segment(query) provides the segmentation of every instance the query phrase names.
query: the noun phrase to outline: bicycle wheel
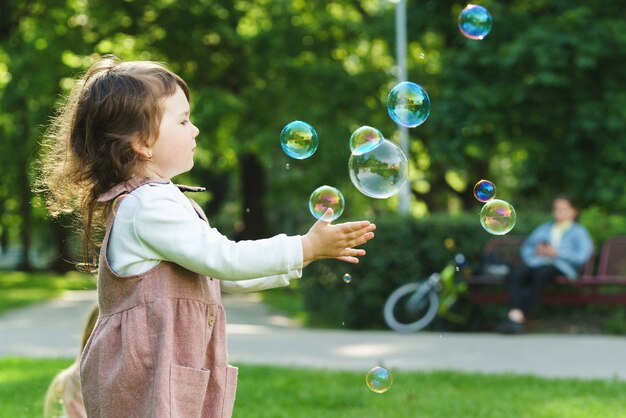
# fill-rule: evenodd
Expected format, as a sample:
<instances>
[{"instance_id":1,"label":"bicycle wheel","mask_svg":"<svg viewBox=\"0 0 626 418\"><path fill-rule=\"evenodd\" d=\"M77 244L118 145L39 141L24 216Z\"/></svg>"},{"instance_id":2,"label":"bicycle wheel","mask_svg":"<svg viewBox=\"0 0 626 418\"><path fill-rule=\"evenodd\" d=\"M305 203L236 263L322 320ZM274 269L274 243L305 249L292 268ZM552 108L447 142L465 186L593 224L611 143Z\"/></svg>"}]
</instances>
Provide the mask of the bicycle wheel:
<instances>
[{"instance_id":1,"label":"bicycle wheel","mask_svg":"<svg viewBox=\"0 0 626 418\"><path fill-rule=\"evenodd\" d=\"M406 333L415 332L427 327L437 314L439 303L438 293L432 288L425 293L420 294L418 291L425 283L417 282L404 285L394 291L387 300L384 307L384 318L388 326L395 331Z\"/></svg>"}]
</instances>

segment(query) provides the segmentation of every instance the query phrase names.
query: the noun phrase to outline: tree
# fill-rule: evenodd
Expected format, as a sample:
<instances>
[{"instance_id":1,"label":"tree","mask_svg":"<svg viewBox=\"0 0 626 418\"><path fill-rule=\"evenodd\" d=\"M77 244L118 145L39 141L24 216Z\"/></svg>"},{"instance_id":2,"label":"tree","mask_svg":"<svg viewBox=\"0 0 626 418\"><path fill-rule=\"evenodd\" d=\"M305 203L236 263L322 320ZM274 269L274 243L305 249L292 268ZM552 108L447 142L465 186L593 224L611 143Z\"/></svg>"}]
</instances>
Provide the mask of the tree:
<instances>
[{"instance_id":1,"label":"tree","mask_svg":"<svg viewBox=\"0 0 626 418\"><path fill-rule=\"evenodd\" d=\"M312 221L307 210L308 194L324 183L340 188L348 200L344 219L383 213L396 204L395 200L376 201L359 194L348 179L348 137L360 125L375 126L393 140L396 127L386 114L385 97L394 83L394 4L376 0L210 0L183 1L159 0L130 0L114 3L97 0L54 0L26 2L0 0L0 164L0 222L4 249L8 237L18 236L27 255L34 227L44 224L57 232L58 251L67 252L65 229L51 227L30 192L38 140L59 96L67 92L75 78L102 54L112 53L124 59L164 60L189 83L192 91L192 118L201 131L195 169L179 179L208 186L208 193L198 197L215 225L242 238L255 238L276 232L296 233ZM493 32L481 42L462 38L455 21L465 3L451 0L412 0L408 2L409 78L426 88L432 99L432 112L425 124L411 131L411 180L414 213L475 209L470 187L480 178L489 178L497 183L499 196L531 209L562 190L612 211L626 207L622 191L626 119L625 73L621 70L626 62L626 22L621 2L546 0L484 1L494 18ZM283 154L277 141L283 125L298 118L315 126L321 139L318 151L306 161L292 160Z\"/></svg>"}]
</instances>

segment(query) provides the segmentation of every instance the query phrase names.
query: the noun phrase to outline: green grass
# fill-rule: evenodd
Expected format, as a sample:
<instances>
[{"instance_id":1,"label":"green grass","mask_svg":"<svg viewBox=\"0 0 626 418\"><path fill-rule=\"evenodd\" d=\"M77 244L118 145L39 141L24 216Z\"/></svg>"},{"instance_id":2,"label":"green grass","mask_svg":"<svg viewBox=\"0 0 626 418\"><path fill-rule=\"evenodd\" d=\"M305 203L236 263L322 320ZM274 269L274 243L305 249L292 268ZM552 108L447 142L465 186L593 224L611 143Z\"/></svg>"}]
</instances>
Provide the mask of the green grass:
<instances>
[{"instance_id":1,"label":"green grass","mask_svg":"<svg viewBox=\"0 0 626 418\"><path fill-rule=\"evenodd\" d=\"M95 278L86 274L75 272L66 273L65 275L50 273L0 272L0 313L15 308L20 307L47 300L62 295L65 290L72 290L95 289L96 283Z\"/></svg>"},{"instance_id":2,"label":"green grass","mask_svg":"<svg viewBox=\"0 0 626 418\"><path fill-rule=\"evenodd\" d=\"M297 320L304 324L308 324L308 317L304 307L304 303L302 293L295 283L298 283L296 281L292 281L290 287L271 289L259 293L262 299L270 308L279 312L289 317Z\"/></svg>"},{"instance_id":3,"label":"green grass","mask_svg":"<svg viewBox=\"0 0 626 418\"><path fill-rule=\"evenodd\" d=\"M41 417L43 413L43 400L48 386L53 377L61 370L71 364L72 360L62 359L54 359L0 358L0 417L4 418L15 417Z\"/></svg>"},{"instance_id":4,"label":"green grass","mask_svg":"<svg viewBox=\"0 0 626 418\"><path fill-rule=\"evenodd\" d=\"M295 369L242 365L240 375L234 417L239 418L363 418L392 417L453 418L626 418L626 382L610 381L585 381L566 379L545 379L527 376L471 374L451 372L417 373L394 372L394 384L386 394L374 394L365 387L364 378L366 372L344 372ZM72 360L46 360L19 358L0 358L0 418L41 417L42 400L49 382L58 371L70 364Z\"/></svg>"}]
</instances>

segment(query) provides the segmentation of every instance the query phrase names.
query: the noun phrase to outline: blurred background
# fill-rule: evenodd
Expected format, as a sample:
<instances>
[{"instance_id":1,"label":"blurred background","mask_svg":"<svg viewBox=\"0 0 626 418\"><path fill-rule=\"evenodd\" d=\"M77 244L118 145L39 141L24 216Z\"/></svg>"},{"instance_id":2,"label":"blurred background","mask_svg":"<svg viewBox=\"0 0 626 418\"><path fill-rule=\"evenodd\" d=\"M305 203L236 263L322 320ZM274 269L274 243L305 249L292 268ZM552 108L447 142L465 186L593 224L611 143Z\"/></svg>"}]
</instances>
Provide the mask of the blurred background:
<instances>
[{"instance_id":1,"label":"blurred background","mask_svg":"<svg viewBox=\"0 0 626 418\"><path fill-rule=\"evenodd\" d=\"M480 205L472 196L472 186L482 177L494 181L499 195L517 208L518 224L510 234L523 235L549 216L551 198L564 192L573 196L582 208L582 223L590 229L597 247L608 237L626 232L624 158L626 154L626 12L621 1L519 0L506 2L482 1L494 18L493 30L482 42L465 39L457 29L457 16L466 3L445 0L407 1L407 78L425 87L433 103L429 120L409 132L410 202L408 214L397 214L398 199L373 200L354 189L348 177L349 135L360 125L372 125L397 142L397 127L387 115L385 100L399 72L395 58L395 3L384 0L181 0L127 0L115 2L95 0L0 1L0 268L7 270L73 271L79 246L69 218L54 220L47 215L42 196L32 193L40 140L55 106L82 73L103 54L114 54L124 60L153 60L165 62L186 80L191 89L192 120L200 129L195 169L174 181L205 186L208 192L196 196L214 226L233 239L254 239L278 233L303 234L314 220L308 212L308 196L323 183L338 187L347 198L343 220L367 218L379 224L378 238L368 245L368 256L355 268L337 262L315 263L294 288L263 296L272 303L324 325L340 315L348 328L381 327L381 305L391 290L403 283L440 269L458 250L477 268L483 244L490 237L477 222ZM312 157L302 161L289 159L280 148L278 138L283 125L298 118L316 127L321 145ZM340 279L347 271L354 279L348 289Z\"/></svg>"}]
</instances>

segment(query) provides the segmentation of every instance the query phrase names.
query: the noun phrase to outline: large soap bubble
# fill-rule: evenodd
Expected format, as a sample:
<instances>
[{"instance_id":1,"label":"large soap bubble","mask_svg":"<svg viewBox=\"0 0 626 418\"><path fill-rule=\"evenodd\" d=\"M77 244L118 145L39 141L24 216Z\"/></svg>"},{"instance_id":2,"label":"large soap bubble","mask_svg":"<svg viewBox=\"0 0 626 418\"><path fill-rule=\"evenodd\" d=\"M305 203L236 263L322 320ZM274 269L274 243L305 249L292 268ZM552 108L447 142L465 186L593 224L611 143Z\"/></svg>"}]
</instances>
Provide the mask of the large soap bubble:
<instances>
[{"instance_id":1,"label":"large soap bubble","mask_svg":"<svg viewBox=\"0 0 626 418\"><path fill-rule=\"evenodd\" d=\"M484 229L491 234L496 235L504 235L512 230L516 223L516 212L512 205L505 201L497 199L492 199L484 205L480 212L480 222Z\"/></svg>"},{"instance_id":2,"label":"large soap bubble","mask_svg":"<svg viewBox=\"0 0 626 418\"><path fill-rule=\"evenodd\" d=\"M325 185L318 188L310 195L309 204L309 208L312 215L317 219L322 218L327 210L332 207L333 211L332 219L326 219L324 220L332 221L340 217L344 211L345 203L343 194L337 189L330 186Z\"/></svg>"},{"instance_id":3,"label":"large soap bubble","mask_svg":"<svg viewBox=\"0 0 626 418\"><path fill-rule=\"evenodd\" d=\"M421 125L428 117L430 113L430 98L424 89L416 83L406 81L398 84L389 92L387 99L387 107L388 113L392 120L399 125L411 128Z\"/></svg>"},{"instance_id":4,"label":"large soap bubble","mask_svg":"<svg viewBox=\"0 0 626 418\"><path fill-rule=\"evenodd\" d=\"M349 160L349 172L351 180L354 185L361 193L372 198L385 199L398 193L404 185L408 177L409 167L407 158L400 148L393 143L385 139L378 147L366 153L359 155L352 154Z\"/></svg>"},{"instance_id":5,"label":"large soap bubble","mask_svg":"<svg viewBox=\"0 0 626 418\"><path fill-rule=\"evenodd\" d=\"M318 147L319 141L317 133L311 125L301 121L293 121L284 127L280 135L280 141L283 151L289 156L295 159L305 159L314 154Z\"/></svg>"}]
</instances>

